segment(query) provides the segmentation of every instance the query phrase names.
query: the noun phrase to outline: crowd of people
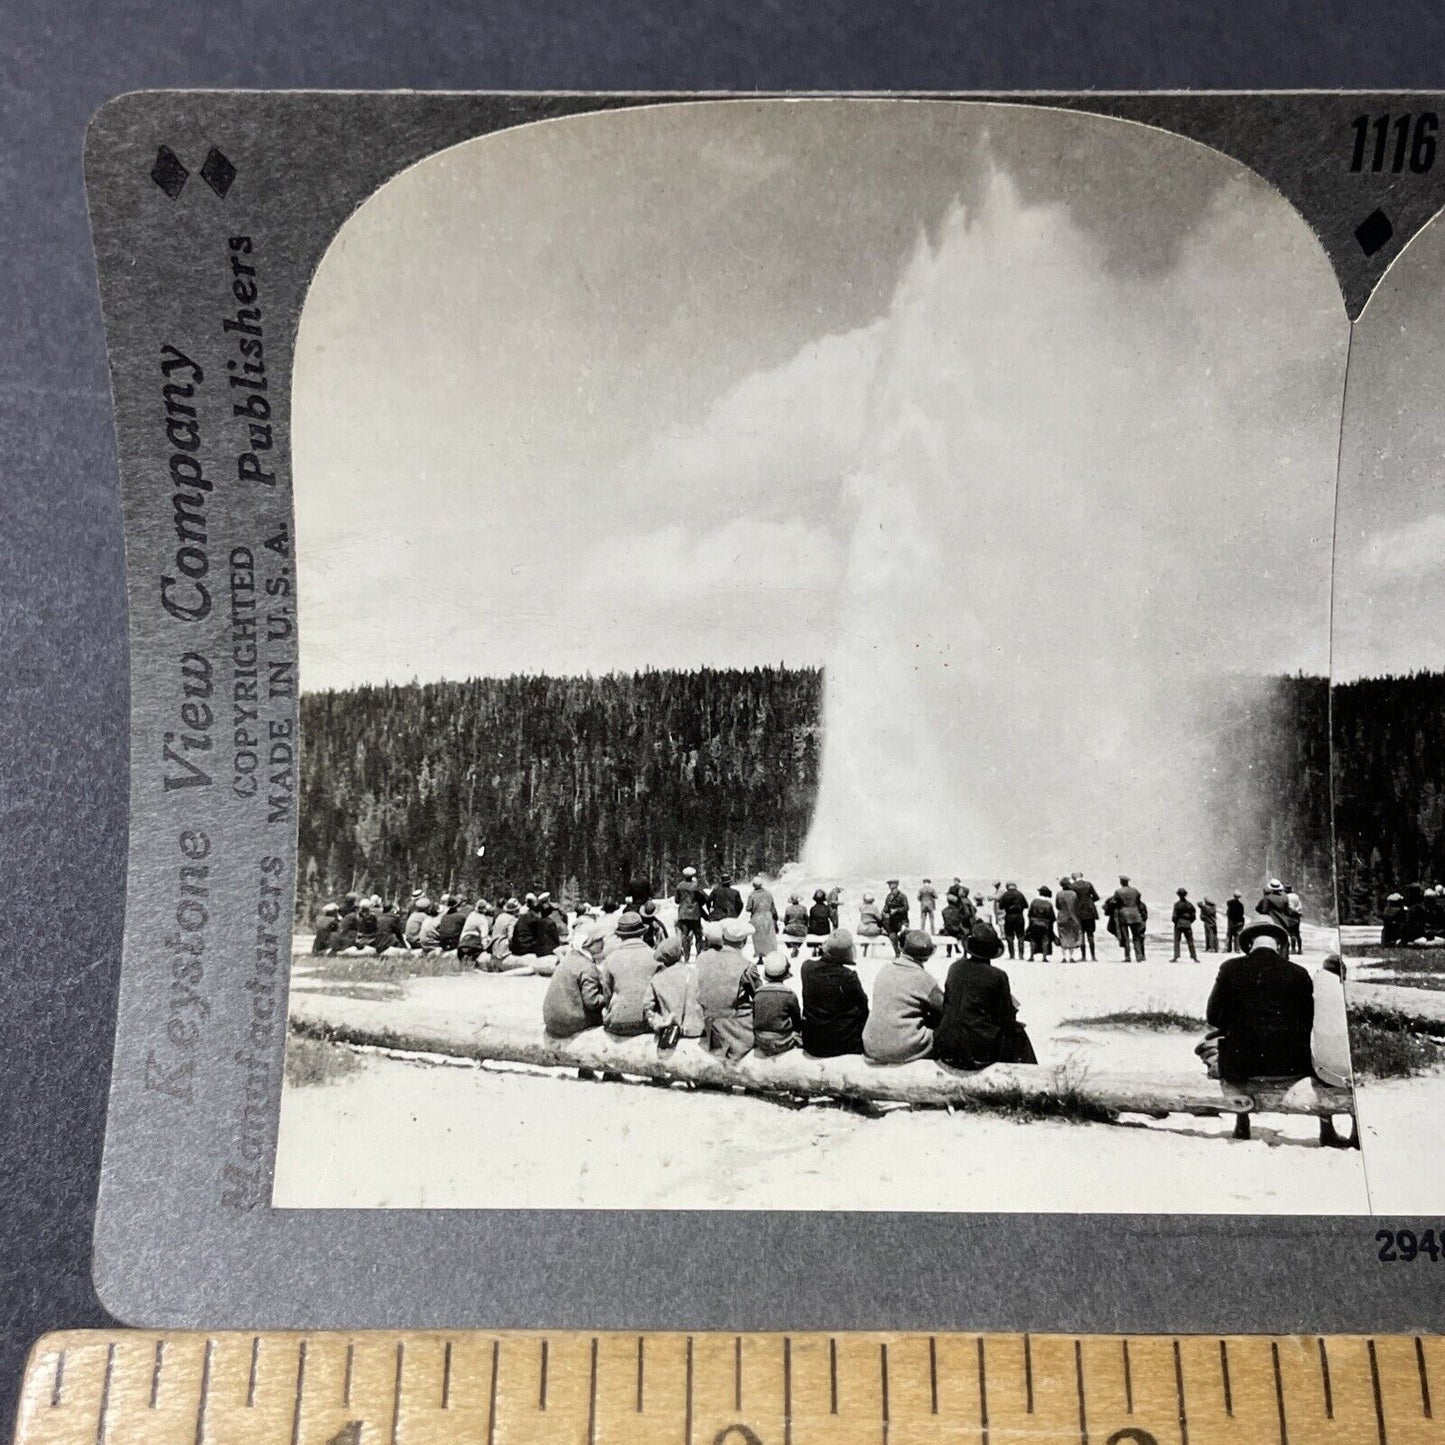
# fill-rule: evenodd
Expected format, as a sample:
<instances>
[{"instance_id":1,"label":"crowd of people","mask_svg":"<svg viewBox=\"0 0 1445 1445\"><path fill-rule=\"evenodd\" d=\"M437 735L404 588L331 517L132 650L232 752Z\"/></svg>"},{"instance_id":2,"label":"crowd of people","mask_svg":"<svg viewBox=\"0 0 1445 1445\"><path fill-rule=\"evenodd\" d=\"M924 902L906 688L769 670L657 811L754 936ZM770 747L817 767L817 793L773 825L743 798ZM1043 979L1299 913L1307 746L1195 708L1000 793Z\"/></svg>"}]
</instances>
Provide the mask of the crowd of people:
<instances>
[{"instance_id":1,"label":"crowd of people","mask_svg":"<svg viewBox=\"0 0 1445 1445\"><path fill-rule=\"evenodd\" d=\"M1416 882L1406 886L1403 892L1396 890L1389 893L1381 910L1381 946L1427 943L1445 938L1445 885Z\"/></svg>"}]
</instances>

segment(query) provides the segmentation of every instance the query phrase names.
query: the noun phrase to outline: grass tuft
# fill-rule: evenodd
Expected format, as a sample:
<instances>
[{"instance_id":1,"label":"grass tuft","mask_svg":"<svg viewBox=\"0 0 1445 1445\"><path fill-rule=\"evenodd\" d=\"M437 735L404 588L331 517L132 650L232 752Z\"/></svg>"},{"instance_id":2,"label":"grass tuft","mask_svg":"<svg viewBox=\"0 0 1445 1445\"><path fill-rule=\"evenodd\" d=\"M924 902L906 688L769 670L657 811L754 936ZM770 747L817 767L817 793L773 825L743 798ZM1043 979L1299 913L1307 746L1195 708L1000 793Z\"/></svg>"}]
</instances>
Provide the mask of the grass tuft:
<instances>
[{"instance_id":1,"label":"grass tuft","mask_svg":"<svg viewBox=\"0 0 1445 1445\"><path fill-rule=\"evenodd\" d=\"M1139 1028L1162 1032L1171 1031L1201 1033L1208 1027L1204 1019L1172 1010L1156 1009L1125 1010L1098 1015L1063 1020L1060 1026L1109 1028L1114 1027Z\"/></svg>"},{"instance_id":2,"label":"grass tuft","mask_svg":"<svg viewBox=\"0 0 1445 1445\"><path fill-rule=\"evenodd\" d=\"M1437 1037L1442 1027L1441 1023L1388 1009L1366 1006L1348 1010L1349 1039L1352 1062L1357 1075L1381 1079L1412 1077L1437 1067L1445 1060L1445 1046Z\"/></svg>"},{"instance_id":3,"label":"grass tuft","mask_svg":"<svg viewBox=\"0 0 1445 1445\"><path fill-rule=\"evenodd\" d=\"M305 1036L293 1031L288 1038L285 1056L285 1079L288 1086L300 1088L334 1083L357 1072L362 1066L359 1058L351 1049L326 1039Z\"/></svg>"},{"instance_id":4,"label":"grass tuft","mask_svg":"<svg viewBox=\"0 0 1445 1445\"><path fill-rule=\"evenodd\" d=\"M460 963L455 954L398 953L374 954L348 956L298 955L293 964L299 975L311 980L322 980L346 983L395 983L409 978L451 976L472 972L471 965Z\"/></svg>"}]
</instances>

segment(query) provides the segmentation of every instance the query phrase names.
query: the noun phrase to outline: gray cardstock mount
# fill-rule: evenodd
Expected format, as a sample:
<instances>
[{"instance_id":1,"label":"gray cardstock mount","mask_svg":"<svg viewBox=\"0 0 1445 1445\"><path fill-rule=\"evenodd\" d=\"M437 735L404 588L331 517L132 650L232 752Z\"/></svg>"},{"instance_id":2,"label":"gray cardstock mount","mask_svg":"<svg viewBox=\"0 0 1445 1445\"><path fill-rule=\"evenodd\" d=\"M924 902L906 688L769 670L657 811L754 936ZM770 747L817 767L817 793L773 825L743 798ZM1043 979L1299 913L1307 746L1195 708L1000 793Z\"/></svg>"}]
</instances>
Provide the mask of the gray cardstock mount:
<instances>
[{"instance_id":1,"label":"gray cardstock mount","mask_svg":"<svg viewBox=\"0 0 1445 1445\"><path fill-rule=\"evenodd\" d=\"M390 1327L1050 1329L1072 1331L1413 1331L1445 1328L1445 1298L1430 1267L1379 1264L1373 1218L1224 1216L585 1211L275 1211L268 1206L280 1092L295 845L295 802L271 812L266 774L295 768L296 707L289 401L295 330L311 277L342 222L378 187L409 165L454 143L531 122L622 107L723 100L725 96L159 92L121 96L96 114L87 137L86 176L110 357L126 531L132 691L129 884L116 1048L95 1244L95 1283L108 1309L134 1325L219 1328ZM1257 171L1295 205L1330 255L1352 321L1407 241L1445 205L1445 163L1422 175L1349 172L1350 124L1358 114L1445 108L1441 95L1301 94L915 96L1057 106L1145 123L1210 145ZM184 655L209 658L216 673L216 743L228 740L232 576L256 583L263 656L259 685L262 783L253 800L234 799L226 787L165 789L165 747L185 755ZM193 397L208 491L203 512L213 609L205 617L178 619L159 606L162 576L178 609L198 608L200 598L179 562L162 385L195 377L167 346L207 373ZM252 238L239 260L254 265L274 447L262 460L274 483L237 485L234 458L246 448L245 427L231 415L222 320L235 315L231 237ZM1368 256L1355 231L1376 210L1388 216L1393 236ZM163 145L188 173L173 198L152 175ZM177 948L201 938L199 957Z\"/></svg>"}]
</instances>

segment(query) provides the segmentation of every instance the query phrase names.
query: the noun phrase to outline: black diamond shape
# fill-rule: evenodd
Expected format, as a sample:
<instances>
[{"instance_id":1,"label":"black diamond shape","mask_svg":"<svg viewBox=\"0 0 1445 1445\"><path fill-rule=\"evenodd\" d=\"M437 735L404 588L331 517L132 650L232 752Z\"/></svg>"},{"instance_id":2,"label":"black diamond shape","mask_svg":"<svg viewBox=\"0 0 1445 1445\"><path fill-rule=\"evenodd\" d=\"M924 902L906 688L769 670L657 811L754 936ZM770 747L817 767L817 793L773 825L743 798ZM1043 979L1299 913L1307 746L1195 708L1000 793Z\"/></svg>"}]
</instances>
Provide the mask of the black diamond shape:
<instances>
[{"instance_id":1,"label":"black diamond shape","mask_svg":"<svg viewBox=\"0 0 1445 1445\"><path fill-rule=\"evenodd\" d=\"M1357 240L1365 256L1372 256L1390 241L1394 233L1393 225L1385 213L1377 208L1359 224L1354 233Z\"/></svg>"},{"instance_id":2,"label":"black diamond shape","mask_svg":"<svg viewBox=\"0 0 1445 1445\"><path fill-rule=\"evenodd\" d=\"M228 191L236 175L236 168L220 150L213 146L208 152L200 173L202 178L218 197L224 198Z\"/></svg>"},{"instance_id":3,"label":"black diamond shape","mask_svg":"<svg viewBox=\"0 0 1445 1445\"><path fill-rule=\"evenodd\" d=\"M189 173L187 169L176 154L168 146L162 145L158 149L156 161L150 174L152 179L171 200L175 200L185 186Z\"/></svg>"}]
</instances>

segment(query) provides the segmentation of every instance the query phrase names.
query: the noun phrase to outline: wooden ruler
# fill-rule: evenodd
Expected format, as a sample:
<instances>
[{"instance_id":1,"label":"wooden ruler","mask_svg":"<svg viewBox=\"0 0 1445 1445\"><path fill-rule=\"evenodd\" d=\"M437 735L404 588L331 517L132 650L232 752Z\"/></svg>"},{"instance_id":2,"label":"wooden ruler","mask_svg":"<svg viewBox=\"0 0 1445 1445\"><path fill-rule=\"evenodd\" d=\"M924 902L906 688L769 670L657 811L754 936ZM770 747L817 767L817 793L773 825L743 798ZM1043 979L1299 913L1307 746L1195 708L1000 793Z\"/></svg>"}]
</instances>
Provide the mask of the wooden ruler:
<instances>
[{"instance_id":1,"label":"wooden ruler","mask_svg":"<svg viewBox=\"0 0 1445 1445\"><path fill-rule=\"evenodd\" d=\"M610 1445L1119 1445L1445 1445L1445 1337L1271 1337L843 1334L321 1333L205 1334L116 1331L48 1335L32 1352L22 1393L16 1445Z\"/></svg>"}]
</instances>

